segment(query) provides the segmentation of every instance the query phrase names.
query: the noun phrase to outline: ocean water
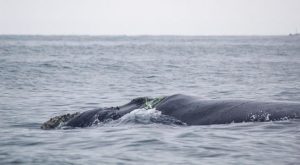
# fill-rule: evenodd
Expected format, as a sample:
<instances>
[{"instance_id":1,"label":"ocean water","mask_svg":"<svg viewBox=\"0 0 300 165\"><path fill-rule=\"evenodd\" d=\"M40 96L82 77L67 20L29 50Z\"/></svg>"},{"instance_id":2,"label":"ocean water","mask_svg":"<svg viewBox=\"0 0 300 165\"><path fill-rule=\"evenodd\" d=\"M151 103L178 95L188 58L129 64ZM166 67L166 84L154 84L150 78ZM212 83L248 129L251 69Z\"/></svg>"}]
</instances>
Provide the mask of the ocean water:
<instances>
[{"instance_id":1,"label":"ocean water","mask_svg":"<svg viewBox=\"0 0 300 165\"><path fill-rule=\"evenodd\" d=\"M300 164L300 120L292 120L258 123L238 123L203 126L181 126L153 123L149 119L160 114L153 109L149 111L137 110L121 118L121 120L88 128L45 130L40 129L41 124L51 117L67 113L80 112L100 107L123 105L135 97L146 96L155 97L179 93L198 96L207 99L240 99L264 101L293 101L300 102L300 37L294 36L225 36L114 36L19 36L1 35L0 41L0 164L160 164Z\"/></svg>"}]
</instances>

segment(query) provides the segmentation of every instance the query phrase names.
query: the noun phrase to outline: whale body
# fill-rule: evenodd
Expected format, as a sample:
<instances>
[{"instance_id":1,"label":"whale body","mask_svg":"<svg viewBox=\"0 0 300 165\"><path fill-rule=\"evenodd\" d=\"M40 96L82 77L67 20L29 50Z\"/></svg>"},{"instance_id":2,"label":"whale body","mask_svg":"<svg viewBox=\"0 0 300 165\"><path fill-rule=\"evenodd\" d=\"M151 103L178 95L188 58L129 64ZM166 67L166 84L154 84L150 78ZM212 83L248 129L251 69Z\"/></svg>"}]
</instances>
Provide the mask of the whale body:
<instances>
[{"instance_id":1,"label":"whale body","mask_svg":"<svg viewBox=\"0 0 300 165\"><path fill-rule=\"evenodd\" d=\"M100 108L79 113L69 114L57 116L44 123L41 127L43 129L52 129L62 125L70 127L87 127L98 123L112 120L116 120L136 109L146 108L144 109L154 108L162 113L162 115L169 116L175 119L178 124L184 123L187 125L200 125L221 124L245 122L258 122L273 121L291 119L300 119L300 103L294 102L263 102L255 101L233 100L204 100L197 97L178 94L170 96L157 98L151 98L143 97L137 98L122 106L106 108Z\"/></svg>"}]
</instances>

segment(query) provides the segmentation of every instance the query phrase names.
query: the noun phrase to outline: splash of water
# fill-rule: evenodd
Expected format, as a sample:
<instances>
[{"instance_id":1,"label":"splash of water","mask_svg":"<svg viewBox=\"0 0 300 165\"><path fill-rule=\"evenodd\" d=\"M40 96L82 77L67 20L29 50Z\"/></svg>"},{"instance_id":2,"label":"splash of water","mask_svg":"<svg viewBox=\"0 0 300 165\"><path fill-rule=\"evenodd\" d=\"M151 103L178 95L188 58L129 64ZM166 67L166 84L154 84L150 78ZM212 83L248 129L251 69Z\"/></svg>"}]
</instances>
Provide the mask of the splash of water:
<instances>
[{"instance_id":1,"label":"splash of water","mask_svg":"<svg viewBox=\"0 0 300 165\"><path fill-rule=\"evenodd\" d=\"M136 109L129 113L123 116L119 119L114 121L111 121L112 123L120 125L127 124L152 124L157 123L171 125L186 125L186 124L170 116L164 115L159 111L154 108L149 109L143 108L139 109Z\"/></svg>"}]
</instances>

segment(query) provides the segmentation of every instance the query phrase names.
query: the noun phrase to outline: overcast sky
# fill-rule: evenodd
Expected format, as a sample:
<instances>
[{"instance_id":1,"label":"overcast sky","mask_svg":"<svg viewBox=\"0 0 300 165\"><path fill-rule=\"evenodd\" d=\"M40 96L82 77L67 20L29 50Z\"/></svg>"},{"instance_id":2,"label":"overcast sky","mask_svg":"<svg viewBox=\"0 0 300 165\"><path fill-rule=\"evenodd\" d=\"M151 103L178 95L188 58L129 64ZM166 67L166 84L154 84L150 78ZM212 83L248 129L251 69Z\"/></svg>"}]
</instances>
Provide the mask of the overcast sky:
<instances>
[{"instance_id":1,"label":"overcast sky","mask_svg":"<svg viewBox=\"0 0 300 165\"><path fill-rule=\"evenodd\" d=\"M162 34L169 35L271 35L278 35L282 34L295 33L297 28L300 32L300 0L0 0L0 34L77 34L100 35L139 35L143 34L150 35L158 35Z\"/></svg>"}]
</instances>

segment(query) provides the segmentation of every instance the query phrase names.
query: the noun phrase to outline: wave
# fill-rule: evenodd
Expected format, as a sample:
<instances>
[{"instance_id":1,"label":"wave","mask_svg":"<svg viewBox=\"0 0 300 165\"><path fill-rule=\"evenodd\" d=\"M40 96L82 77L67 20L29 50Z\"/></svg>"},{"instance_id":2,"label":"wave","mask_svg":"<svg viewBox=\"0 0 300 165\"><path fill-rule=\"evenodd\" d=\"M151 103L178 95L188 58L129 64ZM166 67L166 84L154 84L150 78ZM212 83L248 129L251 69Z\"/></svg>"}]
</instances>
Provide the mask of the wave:
<instances>
[{"instance_id":1,"label":"wave","mask_svg":"<svg viewBox=\"0 0 300 165\"><path fill-rule=\"evenodd\" d=\"M149 109L143 108L139 109L136 109L129 113L123 116L119 119L114 121L112 121L112 123L120 125L127 124L152 124L156 123L168 125L187 125L181 121L170 116L164 115L159 111L154 108Z\"/></svg>"}]
</instances>

